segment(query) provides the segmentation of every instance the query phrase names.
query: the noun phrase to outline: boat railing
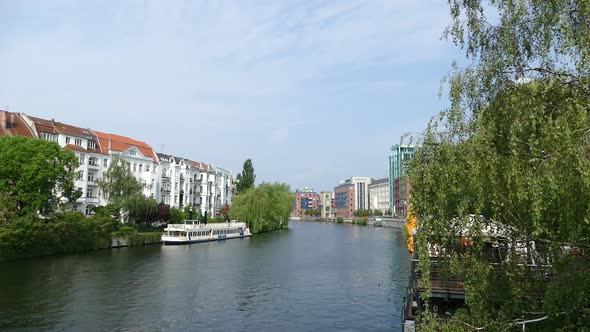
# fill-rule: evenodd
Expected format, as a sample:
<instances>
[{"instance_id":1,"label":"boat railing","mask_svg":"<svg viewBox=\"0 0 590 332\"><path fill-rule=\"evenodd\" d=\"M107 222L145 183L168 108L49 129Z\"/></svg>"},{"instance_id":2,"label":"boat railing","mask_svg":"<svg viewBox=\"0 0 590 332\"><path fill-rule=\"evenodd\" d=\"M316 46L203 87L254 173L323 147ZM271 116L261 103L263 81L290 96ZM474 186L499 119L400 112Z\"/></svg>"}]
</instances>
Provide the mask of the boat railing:
<instances>
[{"instance_id":1,"label":"boat railing","mask_svg":"<svg viewBox=\"0 0 590 332\"><path fill-rule=\"evenodd\" d=\"M239 227L245 227L245 223L241 222L231 222L229 223L210 223L206 224L202 223L198 224L168 224L167 228L172 229L191 229L198 228L217 229L228 228L228 226Z\"/></svg>"}]
</instances>

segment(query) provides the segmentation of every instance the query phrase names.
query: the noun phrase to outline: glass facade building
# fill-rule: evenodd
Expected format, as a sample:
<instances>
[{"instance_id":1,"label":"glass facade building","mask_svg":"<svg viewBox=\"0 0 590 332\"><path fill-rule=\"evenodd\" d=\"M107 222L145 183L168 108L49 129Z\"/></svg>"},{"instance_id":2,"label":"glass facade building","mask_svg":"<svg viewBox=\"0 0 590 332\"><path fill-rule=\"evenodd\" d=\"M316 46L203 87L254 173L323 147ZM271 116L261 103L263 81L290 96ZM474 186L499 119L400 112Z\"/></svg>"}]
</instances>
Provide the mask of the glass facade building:
<instances>
[{"instance_id":1,"label":"glass facade building","mask_svg":"<svg viewBox=\"0 0 590 332\"><path fill-rule=\"evenodd\" d=\"M416 146L405 146L396 144L391 147L391 153L389 157L389 172L390 202L389 201L391 211L393 216L396 216L395 195L395 180L407 175L409 163L415 154L416 150Z\"/></svg>"}]
</instances>

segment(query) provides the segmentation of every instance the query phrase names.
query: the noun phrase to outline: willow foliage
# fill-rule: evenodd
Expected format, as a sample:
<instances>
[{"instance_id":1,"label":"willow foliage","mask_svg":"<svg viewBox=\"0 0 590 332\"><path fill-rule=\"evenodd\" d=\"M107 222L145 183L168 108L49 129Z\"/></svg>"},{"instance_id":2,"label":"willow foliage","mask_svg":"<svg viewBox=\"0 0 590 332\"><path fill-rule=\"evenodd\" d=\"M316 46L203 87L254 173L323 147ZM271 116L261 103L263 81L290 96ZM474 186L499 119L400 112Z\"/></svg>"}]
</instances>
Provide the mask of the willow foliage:
<instances>
[{"instance_id":1,"label":"willow foliage","mask_svg":"<svg viewBox=\"0 0 590 332\"><path fill-rule=\"evenodd\" d=\"M470 65L461 69L455 66L454 71L449 80L451 88L451 99L455 108L461 107L468 111L476 113L486 108L497 95L520 81L552 79L555 83L582 90L585 94L590 92L590 0L583 0L448 0L453 23L445 30L445 36L464 50L471 61Z\"/></svg>"},{"instance_id":2,"label":"willow foliage","mask_svg":"<svg viewBox=\"0 0 590 332\"><path fill-rule=\"evenodd\" d=\"M463 49L471 62L464 68L456 67L448 79L450 107L431 120L420 142L421 147L411 164L412 206L420 221L417 246L423 280L427 286L431 268L428 243L436 243L445 249L439 267L445 274L465 277L466 307L444 321L427 311L422 316L423 330L521 330L523 320L544 319L529 323L525 328L537 330L581 330L590 328L590 265L588 257L590 240L590 0L495 0L485 1L449 0L452 22L445 35ZM489 241L495 242L481 231L492 223L504 229L508 259L491 265ZM524 260L518 260L517 242L537 245L536 249L526 248ZM456 241L459 234L474 241L468 251ZM566 254L564 248L578 248L583 255Z\"/></svg>"},{"instance_id":3,"label":"willow foliage","mask_svg":"<svg viewBox=\"0 0 590 332\"><path fill-rule=\"evenodd\" d=\"M446 252L451 253L444 263L451 271L453 264L460 266L465 282L467 309L457 315L473 326L486 326L491 330L506 328L508 323L522 317L539 317L529 313L535 312L550 316L548 320L537 324L551 330L558 327L576 328L590 324L590 303L588 299L590 284L585 276L590 270L587 262L562 255L561 248L565 242L572 247L589 247L590 239L590 117L588 97L553 82L537 82L515 86L505 91L472 122L473 132L459 139L448 134L455 124L450 121L431 123L420 150L413 161L410 173L413 182L412 205L420 220L418 250L422 263L420 268L426 276L430 268L427 243L436 242L446 247ZM542 271L535 273L515 259L492 268L486 255L485 236L477 231L486 227L488 220L503 226L510 241L533 239L547 244L544 253L550 256L553 264L550 281ZM474 223L473 216L478 216L475 230L467 234L475 243L470 256L459 250L452 236ZM585 291L570 294L568 282L577 278L577 286L587 287ZM577 306L564 305L569 301Z\"/></svg>"},{"instance_id":4,"label":"willow foliage","mask_svg":"<svg viewBox=\"0 0 590 332\"><path fill-rule=\"evenodd\" d=\"M293 208L293 197L288 185L281 183L269 184L271 183L262 183L258 187L249 189L238 194L233 200L230 212L230 217L246 223L253 233L258 233L287 227L291 212Z\"/></svg>"}]
</instances>

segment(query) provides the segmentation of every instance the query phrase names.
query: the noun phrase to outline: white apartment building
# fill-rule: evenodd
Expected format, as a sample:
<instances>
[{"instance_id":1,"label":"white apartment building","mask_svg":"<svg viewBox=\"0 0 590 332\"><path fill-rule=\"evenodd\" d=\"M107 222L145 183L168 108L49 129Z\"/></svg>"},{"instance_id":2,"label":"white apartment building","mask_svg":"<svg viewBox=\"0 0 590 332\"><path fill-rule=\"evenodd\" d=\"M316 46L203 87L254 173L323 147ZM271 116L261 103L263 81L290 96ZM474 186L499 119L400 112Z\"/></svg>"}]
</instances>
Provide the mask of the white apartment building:
<instances>
[{"instance_id":1,"label":"white apartment building","mask_svg":"<svg viewBox=\"0 0 590 332\"><path fill-rule=\"evenodd\" d=\"M19 114L22 118L33 130L38 138L58 143L62 147L72 150L79 160L79 166L76 170L78 175L75 179L75 186L81 191L82 195L74 204L76 209L88 215L92 214L92 211L94 207L108 204L102 196L96 181L102 178L103 172L108 168L109 156L101 148L98 137L91 130L77 127L50 120L41 119L23 114Z\"/></svg>"},{"instance_id":2,"label":"white apartment building","mask_svg":"<svg viewBox=\"0 0 590 332\"><path fill-rule=\"evenodd\" d=\"M100 132L30 116L20 113L13 113L0 110L0 116L5 122L0 131L0 135L19 135L56 142L61 146L74 152L79 161L80 166L76 169L77 175L75 185L83 194L74 204L78 210L88 215L92 214L93 208L106 205L107 201L96 182L103 177L110 164L112 155L117 154L128 164L131 172L143 186L143 194L169 206L181 209L187 206L194 206L203 213L207 212L212 216L216 216L225 204L231 204L235 190L235 183L232 173L221 168L173 156L155 153L149 144L123 136Z\"/></svg>"}]
</instances>

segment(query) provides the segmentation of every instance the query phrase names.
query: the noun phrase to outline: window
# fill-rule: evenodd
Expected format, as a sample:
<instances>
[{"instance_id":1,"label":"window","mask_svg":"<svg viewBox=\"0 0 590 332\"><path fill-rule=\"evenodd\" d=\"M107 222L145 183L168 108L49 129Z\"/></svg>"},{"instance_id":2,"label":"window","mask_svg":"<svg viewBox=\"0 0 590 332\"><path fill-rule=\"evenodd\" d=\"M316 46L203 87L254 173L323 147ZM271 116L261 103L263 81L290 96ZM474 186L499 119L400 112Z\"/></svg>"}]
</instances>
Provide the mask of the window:
<instances>
[{"instance_id":1,"label":"window","mask_svg":"<svg viewBox=\"0 0 590 332\"><path fill-rule=\"evenodd\" d=\"M57 142L57 140L58 136L56 134L47 132L42 132L42 138L45 140L50 141Z\"/></svg>"},{"instance_id":2,"label":"window","mask_svg":"<svg viewBox=\"0 0 590 332\"><path fill-rule=\"evenodd\" d=\"M135 156L136 155L136 151L133 149L132 148L129 152L129 154Z\"/></svg>"},{"instance_id":3,"label":"window","mask_svg":"<svg viewBox=\"0 0 590 332\"><path fill-rule=\"evenodd\" d=\"M103 167L107 167L108 165L108 159L105 158L103 161Z\"/></svg>"},{"instance_id":4,"label":"window","mask_svg":"<svg viewBox=\"0 0 590 332\"><path fill-rule=\"evenodd\" d=\"M86 215L90 215L93 214L93 209L96 207L93 205L88 205L86 208Z\"/></svg>"},{"instance_id":5,"label":"window","mask_svg":"<svg viewBox=\"0 0 590 332\"><path fill-rule=\"evenodd\" d=\"M88 141L88 149L95 149L96 147L96 142L92 141Z\"/></svg>"},{"instance_id":6,"label":"window","mask_svg":"<svg viewBox=\"0 0 590 332\"><path fill-rule=\"evenodd\" d=\"M82 139L76 138L75 137L74 144L78 146L82 146Z\"/></svg>"},{"instance_id":7,"label":"window","mask_svg":"<svg viewBox=\"0 0 590 332\"><path fill-rule=\"evenodd\" d=\"M87 180L90 181L94 181L94 174L93 172L89 172L88 175L88 176Z\"/></svg>"},{"instance_id":8,"label":"window","mask_svg":"<svg viewBox=\"0 0 590 332\"><path fill-rule=\"evenodd\" d=\"M86 196L87 198L91 198L95 197L93 195L94 193L92 188L87 188Z\"/></svg>"},{"instance_id":9,"label":"window","mask_svg":"<svg viewBox=\"0 0 590 332\"><path fill-rule=\"evenodd\" d=\"M137 163L133 163L133 172L136 172L137 170Z\"/></svg>"},{"instance_id":10,"label":"window","mask_svg":"<svg viewBox=\"0 0 590 332\"><path fill-rule=\"evenodd\" d=\"M139 172L143 172L143 164L139 164Z\"/></svg>"},{"instance_id":11,"label":"window","mask_svg":"<svg viewBox=\"0 0 590 332\"><path fill-rule=\"evenodd\" d=\"M90 157L88 161L88 164L91 165L97 166L98 165L97 160L95 157Z\"/></svg>"},{"instance_id":12,"label":"window","mask_svg":"<svg viewBox=\"0 0 590 332\"><path fill-rule=\"evenodd\" d=\"M69 144L70 142L70 137L66 137L65 140L66 144Z\"/></svg>"},{"instance_id":13,"label":"window","mask_svg":"<svg viewBox=\"0 0 590 332\"><path fill-rule=\"evenodd\" d=\"M146 172L150 172L150 166L148 163L146 166Z\"/></svg>"},{"instance_id":14,"label":"window","mask_svg":"<svg viewBox=\"0 0 590 332\"><path fill-rule=\"evenodd\" d=\"M78 172L76 178L78 180L82 180L84 177L84 171L82 170Z\"/></svg>"},{"instance_id":15,"label":"window","mask_svg":"<svg viewBox=\"0 0 590 332\"><path fill-rule=\"evenodd\" d=\"M84 164L85 162L85 156L84 154L80 154L79 157L79 162L80 164Z\"/></svg>"}]
</instances>

